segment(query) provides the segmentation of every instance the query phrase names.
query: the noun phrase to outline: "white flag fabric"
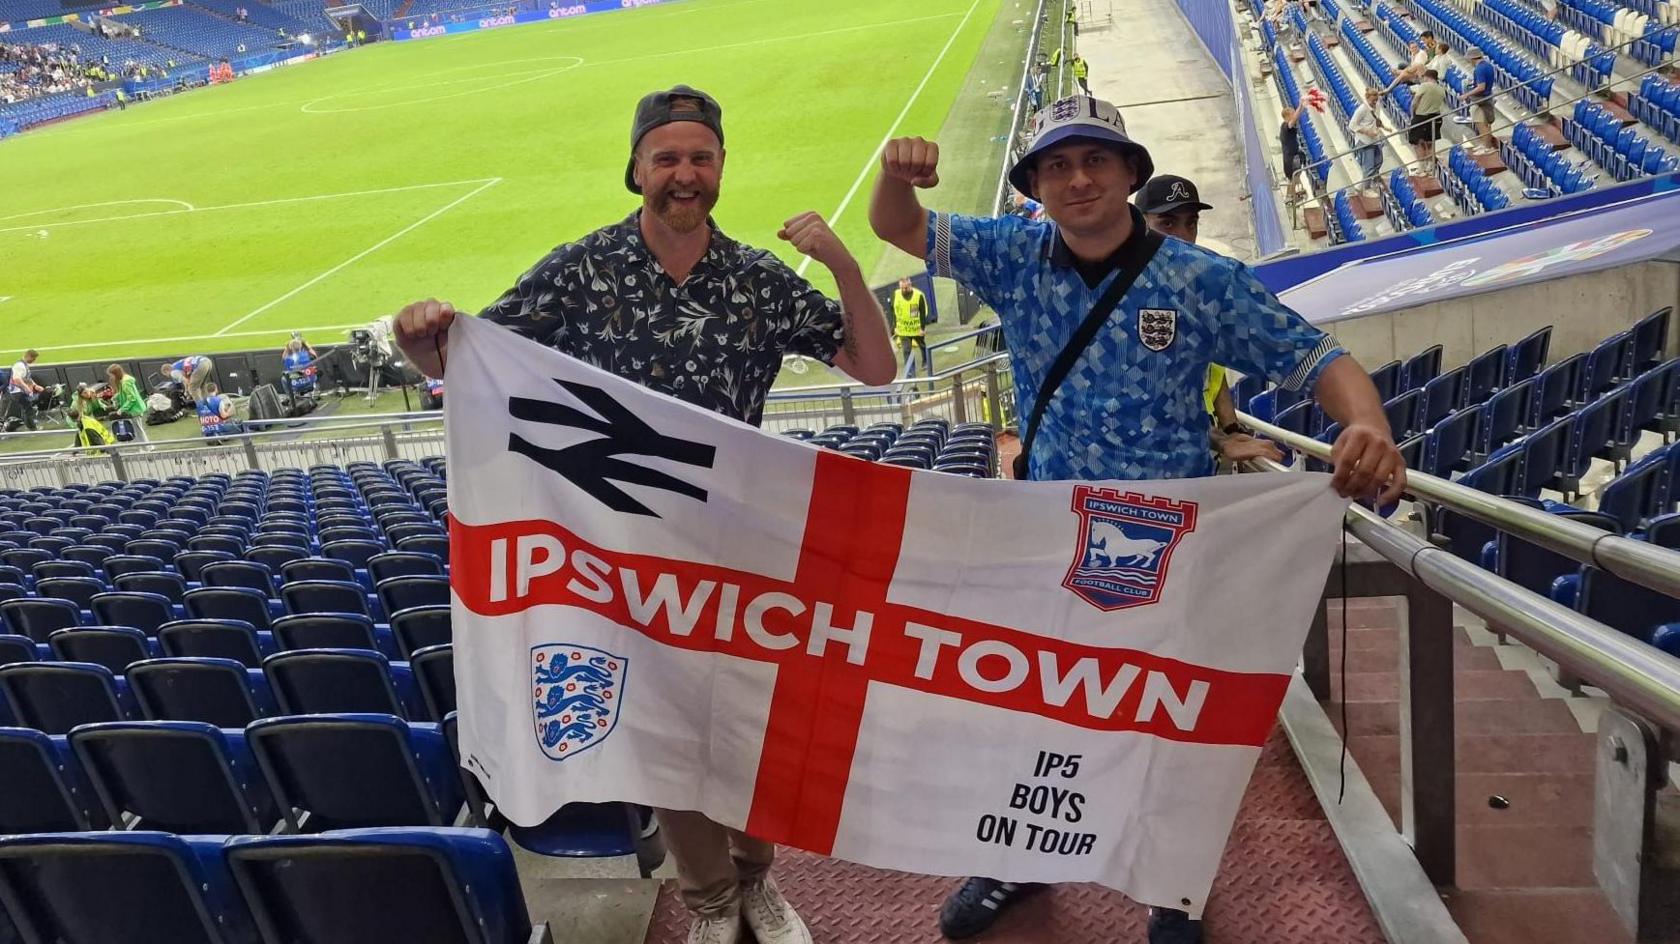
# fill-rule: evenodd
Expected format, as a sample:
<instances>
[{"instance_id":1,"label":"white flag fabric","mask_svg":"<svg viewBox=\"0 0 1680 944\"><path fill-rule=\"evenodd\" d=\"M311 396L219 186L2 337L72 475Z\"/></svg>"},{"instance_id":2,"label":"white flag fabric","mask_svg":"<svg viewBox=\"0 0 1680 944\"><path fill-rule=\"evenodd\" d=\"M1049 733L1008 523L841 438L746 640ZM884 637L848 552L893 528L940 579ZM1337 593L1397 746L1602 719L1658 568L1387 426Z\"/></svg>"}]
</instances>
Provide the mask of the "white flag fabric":
<instances>
[{"instance_id":1,"label":"white flag fabric","mask_svg":"<svg viewBox=\"0 0 1680 944\"><path fill-rule=\"evenodd\" d=\"M532 826L568 802L620 800L695 811L761 838L888 869L1022 881L1097 881L1143 902L1201 912L1248 778L1275 718L1334 552L1344 506L1322 474L1227 476L1196 480L1086 483L982 480L871 463L767 433L649 391L474 318L457 318L447 351L447 419L454 639L463 761L512 821Z\"/></svg>"}]
</instances>

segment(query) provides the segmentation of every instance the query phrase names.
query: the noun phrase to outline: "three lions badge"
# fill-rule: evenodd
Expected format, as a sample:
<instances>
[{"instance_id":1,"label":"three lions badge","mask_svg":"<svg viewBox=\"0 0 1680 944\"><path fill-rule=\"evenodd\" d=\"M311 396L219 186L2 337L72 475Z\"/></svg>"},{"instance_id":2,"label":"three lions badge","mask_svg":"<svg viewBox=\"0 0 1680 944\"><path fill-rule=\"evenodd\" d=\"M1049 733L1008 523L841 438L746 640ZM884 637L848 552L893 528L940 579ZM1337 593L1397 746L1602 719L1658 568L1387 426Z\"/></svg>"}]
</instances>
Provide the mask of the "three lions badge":
<instances>
[{"instance_id":1,"label":"three lions badge","mask_svg":"<svg viewBox=\"0 0 1680 944\"><path fill-rule=\"evenodd\" d=\"M1139 493L1079 486L1074 491L1072 510L1080 516L1079 544L1063 585L1095 607L1106 612L1156 603L1160 598L1173 552L1181 540L1196 527L1197 505L1193 502L1178 502Z\"/></svg>"},{"instance_id":2,"label":"three lions badge","mask_svg":"<svg viewBox=\"0 0 1680 944\"><path fill-rule=\"evenodd\" d=\"M1138 335L1145 347L1154 352L1160 352L1170 346L1176 337L1176 327L1177 311L1173 309L1147 309L1138 310Z\"/></svg>"},{"instance_id":3,"label":"three lions badge","mask_svg":"<svg viewBox=\"0 0 1680 944\"><path fill-rule=\"evenodd\" d=\"M591 647L567 643L556 643L534 647L531 656L535 734L543 753L553 760L562 761L604 741L616 725L628 659Z\"/></svg>"}]
</instances>

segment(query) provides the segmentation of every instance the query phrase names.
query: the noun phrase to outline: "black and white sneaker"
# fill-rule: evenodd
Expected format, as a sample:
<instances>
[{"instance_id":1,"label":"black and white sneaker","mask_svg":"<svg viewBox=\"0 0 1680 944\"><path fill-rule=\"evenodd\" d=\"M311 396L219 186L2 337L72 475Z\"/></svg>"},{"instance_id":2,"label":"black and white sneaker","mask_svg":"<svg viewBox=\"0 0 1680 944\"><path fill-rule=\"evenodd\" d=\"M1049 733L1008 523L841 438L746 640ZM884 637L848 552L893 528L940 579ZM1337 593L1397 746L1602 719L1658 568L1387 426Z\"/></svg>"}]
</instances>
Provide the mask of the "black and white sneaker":
<instances>
[{"instance_id":1,"label":"black and white sneaker","mask_svg":"<svg viewBox=\"0 0 1680 944\"><path fill-rule=\"evenodd\" d=\"M1147 944L1202 944L1203 939L1200 920L1191 919L1187 913L1176 909L1158 908L1151 908L1149 914Z\"/></svg>"},{"instance_id":2,"label":"black and white sneaker","mask_svg":"<svg viewBox=\"0 0 1680 944\"><path fill-rule=\"evenodd\" d=\"M975 936L987 930L1003 912L1017 901L1047 888L1043 883L1024 883L1002 882L987 878L976 877L969 879L946 899L941 911L940 918L941 933L948 939L956 940Z\"/></svg>"}]
</instances>

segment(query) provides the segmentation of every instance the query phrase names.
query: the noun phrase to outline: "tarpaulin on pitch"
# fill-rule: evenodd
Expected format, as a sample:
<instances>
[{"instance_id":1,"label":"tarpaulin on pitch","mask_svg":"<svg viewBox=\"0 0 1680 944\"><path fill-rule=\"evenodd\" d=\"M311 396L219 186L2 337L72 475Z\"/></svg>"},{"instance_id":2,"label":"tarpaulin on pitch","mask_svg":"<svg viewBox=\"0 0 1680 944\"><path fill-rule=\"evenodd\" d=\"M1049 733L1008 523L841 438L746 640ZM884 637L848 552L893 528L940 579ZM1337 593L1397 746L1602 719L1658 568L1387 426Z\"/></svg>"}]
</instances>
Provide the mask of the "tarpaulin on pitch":
<instances>
[{"instance_id":1,"label":"tarpaulin on pitch","mask_svg":"<svg viewBox=\"0 0 1680 944\"><path fill-rule=\"evenodd\" d=\"M1145 902L1201 910L1248 778L1282 699L1335 548L1343 506L1323 475L1254 475L1178 481L1085 483L982 480L870 463L762 432L643 389L474 318L458 318L449 343L447 418L455 652L463 761L513 822L535 825L566 802L620 800L697 811L766 839L876 866L936 874L1104 883Z\"/></svg>"}]
</instances>

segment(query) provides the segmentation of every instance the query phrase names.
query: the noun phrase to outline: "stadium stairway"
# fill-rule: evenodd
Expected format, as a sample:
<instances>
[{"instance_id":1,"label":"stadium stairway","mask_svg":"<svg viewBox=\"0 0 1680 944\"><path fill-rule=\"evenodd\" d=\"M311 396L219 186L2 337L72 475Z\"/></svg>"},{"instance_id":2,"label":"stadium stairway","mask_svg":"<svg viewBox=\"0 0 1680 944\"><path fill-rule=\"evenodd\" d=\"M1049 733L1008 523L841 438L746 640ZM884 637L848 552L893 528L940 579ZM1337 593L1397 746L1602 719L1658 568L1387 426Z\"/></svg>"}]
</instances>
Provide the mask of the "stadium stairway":
<instances>
[{"instance_id":1,"label":"stadium stairway","mask_svg":"<svg viewBox=\"0 0 1680 944\"><path fill-rule=\"evenodd\" d=\"M1631 944L1632 940L1596 883L1592 869L1592 818L1596 715L1604 699L1572 695L1557 685L1539 658L1520 646L1505 646L1472 615L1460 612L1454 632L1454 699L1457 769L1457 888L1443 892L1448 909L1474 944ZM1400 820L1400 664L1402 604L1386 600L1348 600L1346 635L1342 633L1340 601L1330 601L1331 666L1340 666L1345 638L1347 675L1331 672L1332 700L1325 707L1337 724L1345 707L1347 748L1399 829Z\"/></svg>"}]
</instances>

